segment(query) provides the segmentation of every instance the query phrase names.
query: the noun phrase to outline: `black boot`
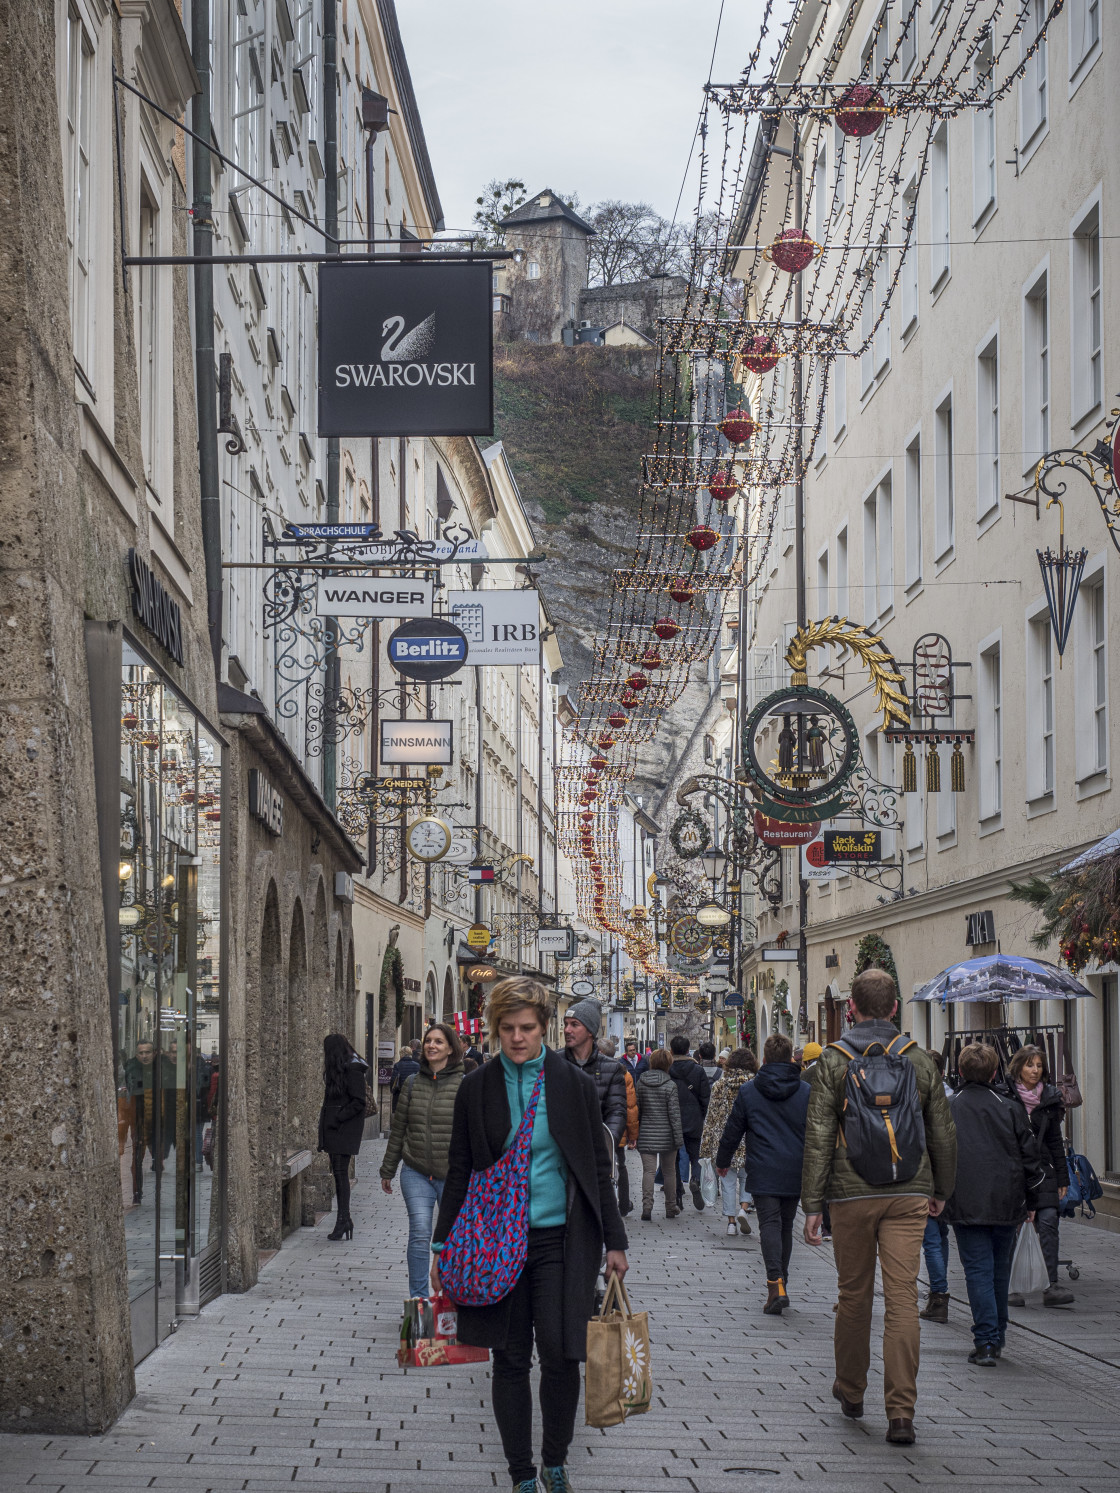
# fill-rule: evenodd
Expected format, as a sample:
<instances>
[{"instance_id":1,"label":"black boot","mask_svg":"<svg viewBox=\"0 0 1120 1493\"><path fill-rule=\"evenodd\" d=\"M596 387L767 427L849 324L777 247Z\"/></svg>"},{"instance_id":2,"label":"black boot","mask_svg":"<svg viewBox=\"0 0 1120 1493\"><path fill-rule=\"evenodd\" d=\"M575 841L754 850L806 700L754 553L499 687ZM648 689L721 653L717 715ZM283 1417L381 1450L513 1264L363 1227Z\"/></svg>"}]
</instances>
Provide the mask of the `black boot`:
<instances>
[{"instance_id":1,"label":"black boot","mask_svg":"<svg viewBox=\"0 0 1120 1493\"><path fill-rule=\"evenodd\" d=\"M326 1236L334 1242L344 1238L352 1239L354 1228L352 1219L339 1217L336 1222L335 1228Z\"/></svg>"}]
</instances>

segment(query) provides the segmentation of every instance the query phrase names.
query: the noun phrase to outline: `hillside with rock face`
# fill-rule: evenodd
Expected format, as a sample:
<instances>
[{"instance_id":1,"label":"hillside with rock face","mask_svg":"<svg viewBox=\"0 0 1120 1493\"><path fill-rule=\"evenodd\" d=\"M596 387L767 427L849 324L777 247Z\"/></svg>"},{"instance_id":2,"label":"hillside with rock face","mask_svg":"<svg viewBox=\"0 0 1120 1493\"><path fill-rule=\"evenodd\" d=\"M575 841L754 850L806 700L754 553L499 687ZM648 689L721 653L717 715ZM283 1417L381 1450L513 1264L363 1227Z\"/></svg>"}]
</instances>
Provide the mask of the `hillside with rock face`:
<instances>
[{"instance_id":1,"label":"hillside with rock face","mask_svg":"<svg viewBox=\"0 0 1120 1493\"><path fill-rule=\"evenodd\" d=\"M504 444L541 552L549 557L538 573L541 590L559 635L565 664L559 684L570 696L592 672L594 641L608 621L612 571L633 563L640 508L641 456L651 448L650 422L655 394L656 355L645 350L510 342L495 348L495 434ZM656 736L642 751L634 791L649 803L662 791L708 695L702 668Z\"/></svg>"}]
</instances>

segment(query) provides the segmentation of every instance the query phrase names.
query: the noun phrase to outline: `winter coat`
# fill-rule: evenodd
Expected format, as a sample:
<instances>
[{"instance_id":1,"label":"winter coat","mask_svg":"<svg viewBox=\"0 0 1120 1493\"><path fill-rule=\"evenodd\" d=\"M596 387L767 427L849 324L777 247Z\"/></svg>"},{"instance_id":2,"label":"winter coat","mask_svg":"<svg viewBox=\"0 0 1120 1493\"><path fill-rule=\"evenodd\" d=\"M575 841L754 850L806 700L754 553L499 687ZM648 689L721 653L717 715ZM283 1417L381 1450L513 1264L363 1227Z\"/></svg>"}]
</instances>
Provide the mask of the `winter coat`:
<instances>
[{"instance_id":1,"label":"winter coat","mask_svg":"<svg viewBox=\"0 0 1120 1493\"><path fill-rule=\"evenodd\" d=\"M391 1106L394 1111L399 1103L402 1090L409 1077L419 1071L420 1063L408 1050L398 1061L392 1069L390 1082Z\"/></svg>"},{"instance_id":2,"label":"winter coat","mask_svg":"<svg viewBox=\"0 0 1120 1493\"><path fill-rule=\"evenodd\" d=\"M925 1196L945 1200L953 1190L957 1156L957 1145L952 1116L939 1071L929 1055L915 1043L903 1054L914 1065L925 1128L926 1152L916 1174L908 1180L878 1187L866 1182L849 1161L841 1127L848 1057L832 1045L826 1047L812 1068L802 1181L802 1205L806 1215L822 1212L822 1203L866 1196ZM842 1035L844 1043L861 1052L877 1041L885 1046L900 1034L891 1022L870 1020L858 1024Z\"/></svg>"},{"instance_id":3,"label":"winter coat","mask_svg":"<svg viewBox=\"0 0 1120 1493\"><path fill-rule=\"evenodd\" d=\"M743 1069L733 1069L728 1071L713 1085L700 1143L700 1157L714 1158L723 1132L738 1094L743 1085L751 1080L751 1075ZM740 1144L728 1166L735 1170L744 1166L744 1145Z\"/></svg>"},{"instance_id":4,"label":"winter coat","mask_svg":"<svg viewBox=\"0 0 1120 1493\"><path fill-rule=\"evenodd\" d=\"M723 1072L718 1063L704 1063L700 1065L709 1081L709 1086L714 1086L721 1077Z\"/></svg>"},{"instance_id":5,"label":"winter coat","mask_svg":"<svg viewBox=\"0 0 1120 1493\"><path fill-rule=\"evenodd\" d=\"M689 1058L679 1058L672 1063L669 1074L677 1086L683 1132L686 1139L699 1141L703 1130L704 1119L710 1099L710 1084L702 1066Z\"/></svg>"},{"instance_id":6,"label":"winter coat","mask_svg":"<svg viewBox=\"0 0 1120 1493\"><path fill-rule=\"evenodd\" d=\"M441 1071L433 1073L426 1057L423 1057L417 1073L406 1081L402 1089L400 1102L393 1113L390 1135L380 1168L381 1177L388 1180L393 1178L401 1161L426 1177L437 1180L445 1179L455 1099L464 1075L463 1063L450 1060Z\"/></svg>"},{"instance_id":7,"label":"winter coat","mask_svg":"<svg viewBox=\"0 0 1120 1493\"><path fill-rule=\"evenodd\" d=\"M1028 1210L1037 1207L1037 1188L1045 1180L1036 1138L1022 1104L1011 1100L1004 1089L977 1082L967 1082L949 1101L960 1147L955 1188L947 1203L945 1217L956 1225L1014 1226L1022 1222Z\"/></svg>"},{"instance_id":8,"label":"winter coat","mask_svg":"<svg viewBox=\"0 0 1120 1493\"><path fill-rule=\"evenodd\" d=\"M620 1143L620 1150L624 1145L636 1146L638 1137L640 1118L637 1094L634 1081L626 1065L622 1064L627 1103L626 1118L626 1127L623 1139Z\"/></svg>"},{"instance_id":9,"label":"winter coat","mask_svg":"<svg viewBox=\"0 0 1120 1493\"><path fill-rule=\"evenodd\" d=\"M611 1157L602 1142L602 1120L594 1081L552 1049L546 1051L543 1071L549 1129L568 1166L567 1209L561 1301L564 1357L583 1361L586 1355L587 1325L593 1311L596 1280L601 1267L603 1250L626 1250L627 1240L611 1176ZM512 1124L503 1063L495 1060L467 1075L462 1081L455 1103L447 1175L432 1242L445 1243L465 1198L472 1173L487 1170L502 1156ZM458 1339L475 1347L505 1348L509 1329L510 1299L508 1295L490 1306L458 1308Z\"/></svg>"},{"instance_id":10,"label":"winter coat","mask_svg":"<svg viewBox=\"0 0 1120 1493\"><path fill-rule=\"evenodd\" d=\"M715 1159L716 1168L729 1167L736 1148L743 1142L747 1188L753 1196L796 1197L800 1194L807 1114L810 1100L810 1085L803 1080L798 1064L790 1062L763 1063L752 1082L741 1087L721 1137Z\"/></svg>"},{"instance_id":11,"label":"winter coat","mask_svg":"<svg viewBox=\"0 0 1120 1493\"><path fill-rule=\"evenodd\" d=\"M649 1068L648 1056L640 1054L633 1060L625 1056L619 1059L635 1081Z\"/></svg>"},{"instance_id":12,"label":"winter coat","mask_svg":"<svg viewBox=\"0 0 1120 1493\"><path fill-rule=\"evenodd\" d=\"M676 1151L684 1142L677 1086L666 1071L650 1068L639 1078L636 1085L640 1116L638 1151L646 1153Z\"/></svg>"},{"instance_id":13,"label":"winter coat","mask_svg":"<svg viewBox=\"0 0 1120 1493\"><path fill-rule=\"evenodd\" d=\"M1054 1085L1044 1084L1039 1102L1027 1118L1038 1143L1040 1159L1045 1175L1044 1180L1036 1190L1036 1208L1057 1208L1059 1204L1058 1188L1068 1186L1068 1169L1065 1153L1063 1129L1065 1109L1060 1092ZM1006 1088L1008 1096L1026 1112L1014 1081L1008 1078Z\"/></svg>"},{"instance_id":14,"label":"winter coat","mask_svg":"<svg viewBox=\"0 0 1120 1493\"><path fill-rule=\"evenodd\" d=\"M363 1059L354 1054L346 1070L346 1091L343 1097L325 1096L319 1117L318 1136L318 1149L332 1155L358 1155L365 1125L368 1066Z\"/></svg>"},{"instance_id":15,"label":"winter coat","mask_svg":"<svg viewBox=\"0 0 1120 1493\"><path fill-rule=\"evenodd\" d=\"M592 1052L586 1063L580 1064L569 1047L564 1049L565 1059L579 1068L594 1080L599 1098L602 1123L610 1131L616 1145L623 1139L626 1127L626 1095L622 1063L603 1054L593 1047Z\"/></svg>"}]
</instances>

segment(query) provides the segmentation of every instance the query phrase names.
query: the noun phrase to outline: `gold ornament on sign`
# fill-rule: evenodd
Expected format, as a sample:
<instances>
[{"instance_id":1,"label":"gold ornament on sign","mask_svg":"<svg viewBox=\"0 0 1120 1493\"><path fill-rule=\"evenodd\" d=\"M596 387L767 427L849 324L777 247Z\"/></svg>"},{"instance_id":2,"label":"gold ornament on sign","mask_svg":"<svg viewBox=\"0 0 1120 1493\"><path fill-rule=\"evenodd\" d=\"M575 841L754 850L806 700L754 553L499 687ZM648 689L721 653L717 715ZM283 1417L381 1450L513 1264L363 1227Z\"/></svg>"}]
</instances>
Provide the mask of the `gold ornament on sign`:
<instances>
[{"instance_id":1,"label":"gold ornament on sign","mask_svg":"<svg viewBox=\"0 0 1120 1493\"><path fill-rule=\"evenodd\" d=\"M835 616L818 622L809 623L797 630L787 647L785 658L791 672L792 687L808 686L807 662L809 650L836 643L849 647L868 671L883 718L881 730L906 728L910 723L910 707L905 693L904 678L897 663L880 638L845 618Z\"/></svg>"}]
</instances>

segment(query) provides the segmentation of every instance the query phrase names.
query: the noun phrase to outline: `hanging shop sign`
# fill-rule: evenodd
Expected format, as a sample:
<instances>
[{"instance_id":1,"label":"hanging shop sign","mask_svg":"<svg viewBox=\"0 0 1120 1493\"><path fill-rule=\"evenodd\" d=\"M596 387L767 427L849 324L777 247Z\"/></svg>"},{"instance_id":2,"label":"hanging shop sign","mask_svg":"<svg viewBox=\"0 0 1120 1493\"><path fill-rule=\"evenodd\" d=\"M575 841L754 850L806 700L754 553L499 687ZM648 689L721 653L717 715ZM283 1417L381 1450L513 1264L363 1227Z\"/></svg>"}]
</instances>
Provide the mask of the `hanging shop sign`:
<instances>
[{"instance_id":1,"label":"hanging shop sign","mask_svg":"<svg viewBox=\"0 0 1120 1493\"><path fill-rule=\"evenodd\" d=\"M575 935L573 929L565 927L557 929L539 929L536 936L538 953L542 955L554 955L559 958L570 958L574 956Z\"/></svg>"},{"instance_id":2,"label":"hanging shop sign","mask_svg":"<svg viewBox=\"0 0 1120 1493\"><path fill-rule=\"evenodd\" d=\"M477 885L494 883L496 878L495 866L490 865L470 865L468 869L468 884Z\"/></svg>"},{"instance_id":3,"label":"hanging shop sign","mask_svg":"<svg viewBox=\"0 0 1120 1493\"><path fill-rule=\"evenodd\" d=\"M126 554L131 590L132 611L137 619L156 639L174 661L181 667L184 663L181 609L152 571L146 561L131 547Z\"/></svg>"},{"instance_id":4,"label":"hanging shop sign","mask_svg":"<svg viewBox=\"0 0 1120 1493\"><path fill-rule=\"evenodd\" d=\"M687 959L695 960L707 953L711 946L712 940L711 930L700 923L694 915L686 914L675 921L670 932L670 943L675 952Z\"/></svg>"},{"instance_id":5,"label":"hanging shop sign","mask_svg":"<svg viewBox=\"0 0 1120 1493\"><path fill-rule=\"evenodd\" d=\"M796 963L799 956L797 949L776 947L762 950L762 958L764 962L783 963Z\"/></svg>"},{"instance_id":6,"label":"hanging shop sign","mask_svg":"<svg viewBox=\"0 0 1120 1493\"><path fill-rule=\"evenodd\" d=\"M407 618L430 618L433 610L433 581L425 579L359 578L321 576L318 583L316 611L318 616L380 618L394 617Z\"/></svg>"},{"instance_id":7,"label":"hanging shop sign","mask_svg":"<svg viewBox=\"0 0 1120 1493\"><path fill-rule=\"evenodd\" d=\"M796 824L787 823L756 810L754 816L754 822L756 834L762 843L771 846L788 846L805 845L819 834L821 826L819 820Z\"/></svg>"},{"instance_id":8,"label":"hanging shop sign","mask_svg":"<svg viewBox=\"0 0 1120 1493\"><path fill-rule=\"evenodd\" d=\"M389 637L387 647L389 662L402 675L425 682L443 679L455 673L466 663L468 655L468 641L461 629L445 618L434 617L426 620L418 619L403 622Z\"/></svg>"},{"instance_id":9,"label":"hanging shop sign","mask_svg":"<svg viewBox=\"0 0 1120 1493\"><path fill-rule=\"evenodd\" d=\"M824 691L799 684L770 693L749 714L743 728L744 765L749 778L760 792L762 814L785 823L813 823L841 810L844 790L859 760L858 736L853 719L842 701Z\"/></svg>"},{"instance_id":10,"label":"hanging shop sign","mask_svg":"<svg viewBox=\"0 0 1120 1493\"><path fill-rule=\"evenodd\" d=\"M822 836L819 834L801 849L801 875L807 881L826 882L836 879L841 873L835 865L827 860Z\"/></svg>"},{"instance_id":11,"label":"hanging shop sign","mask_svg":"<svg viewBox=\"0 0 1120 1493\"><path fill-rule=\"evenodd\" d=\"M534 588L462 591L449 591L447 599L451 618L463 631L469 643L471 665L538 665L540 658L540 597Z\"/></svg>"},{"instance_id":12,"label":"hanging shop sign","mask_svg":"<svg viewBox=\"0 0 1120 1493\"><path fill-rule=\"evenodd\" d=\"M876 863L882 861L882 835L880 830L853 831L843 830L825 830L822 837L826 861L833 863Z\"/></svg>"},{"instance_id":13,"label":"hanging shop sign","mask_svg":"<svg viewBox=\"0 0 1120 1493\"><path fill-rule=\"evenodd\" d=\"M466 934L466 941L469 947L473 949L484 950L489 948L492 936L491 931L488 926L480 923L469 927Z\"/></svg>"},{"instance_id":14,"label":"hanging shop sign","mask_svg":"<svg viewBox=\"0 0 1120 1493\"><path fill-rule=\"evenodd\" d=\"M578 998L593 996L595 992L595 987L593 982L583 979L577 979L572 982L571 991L572 995Z\"/></svg>"},{"instance_id":15,"label":"hanging shop sign","mask_svg":"<svg viewBox=\"0 0 1120 1493\"><path fill-rule=\"evenodd\" d=\"M487 435L493 432L491 265L485 262L457 265L445 263L322 263L319 274L319 436L392 436Z\"/></svg>"},{"instance_id":16,"label":"hanging shop sign","mask_svg":"<svg viewBox=\"0 0 1120 1493\"><path fill-rule=\"evenodd\" d=\"M380 756L383 766L412 765L451 765L453 758L453 723L449 720L384 720L380 722L381 733Z\"/></svg>"},{"instance_id":17,"label":"hanging shop sign","mask_svg":"<svg viewBox=\"0 0 1120 1493\"><path fill-rule=\"evenodd\" d=\"M250 816L256 819L273 835L278 837L283 835L283 818L284 802L283 797L262 772L256 769L250 769L248 776L248 803Z\"/></svg>"},{"instance_id":18,"label":"hanging shop sign","mask_svg":"<svg viewBox=\"0 0 1120 1493\"><path fill-rule=\"evenodd\" d=\"M487 965L472 965L466 971L466 979L468 983L475 984L491 982L500 978L500 971L493 966Z\"/></svg>"}]
</instances>

